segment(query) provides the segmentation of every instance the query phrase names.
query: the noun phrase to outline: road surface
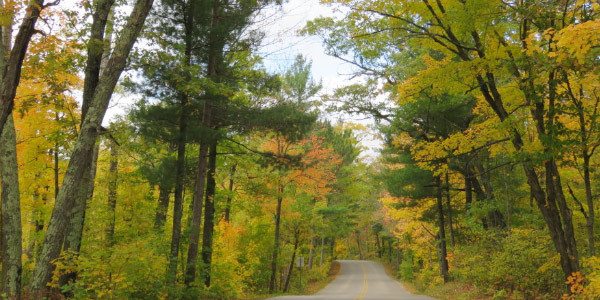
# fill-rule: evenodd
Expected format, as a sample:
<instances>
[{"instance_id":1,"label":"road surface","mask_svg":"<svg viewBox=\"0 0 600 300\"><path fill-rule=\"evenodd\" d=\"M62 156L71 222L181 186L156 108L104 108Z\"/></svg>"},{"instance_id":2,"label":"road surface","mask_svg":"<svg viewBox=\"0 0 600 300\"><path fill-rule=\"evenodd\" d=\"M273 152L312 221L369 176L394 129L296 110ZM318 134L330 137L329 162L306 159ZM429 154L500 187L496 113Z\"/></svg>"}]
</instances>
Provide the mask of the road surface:
<instances>
[{"instance_id":1,"label":"road surface","mask_svg":"<svg viewBox=\"0 0 600 300\"><path fill-rule=\"evenodd\" d=\"M404 300L436 300L433 298L411 294L398 282L387 275L383 267L378 263L369 261L351 260L340 260L341 267L341 271L337 278L322 290L313 295L303 296L285 296L273 298L279 300L298 300L302 299L319 300L389 300L393 299Z\"/></svg>"}]
</instances>

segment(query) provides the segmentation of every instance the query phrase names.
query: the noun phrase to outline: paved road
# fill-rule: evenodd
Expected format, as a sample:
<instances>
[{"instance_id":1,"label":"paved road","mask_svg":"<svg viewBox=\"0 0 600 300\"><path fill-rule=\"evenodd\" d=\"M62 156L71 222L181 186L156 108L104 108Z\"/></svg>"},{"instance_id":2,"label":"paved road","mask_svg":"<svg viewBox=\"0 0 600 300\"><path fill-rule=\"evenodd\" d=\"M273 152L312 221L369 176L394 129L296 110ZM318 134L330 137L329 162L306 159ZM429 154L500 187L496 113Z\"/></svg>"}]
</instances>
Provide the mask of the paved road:
<instances>
[{"instance_id":1,"label":"paved road","mask_svg":"<svg viewBox=\"0 0 600 300\"><path fill-rule=\"evenodd\" d=\"M271 299L284 300L298 300L302 299L319 300L389 300L393 299L404 300L434 300L436 299L424 296L410 294L401 284L387 275L383 267L378 263L369 261L349 260L340 260L341 271L337 278L322 290L313 295L307 296L284 296Z\"/></svg>"}]
</instances>

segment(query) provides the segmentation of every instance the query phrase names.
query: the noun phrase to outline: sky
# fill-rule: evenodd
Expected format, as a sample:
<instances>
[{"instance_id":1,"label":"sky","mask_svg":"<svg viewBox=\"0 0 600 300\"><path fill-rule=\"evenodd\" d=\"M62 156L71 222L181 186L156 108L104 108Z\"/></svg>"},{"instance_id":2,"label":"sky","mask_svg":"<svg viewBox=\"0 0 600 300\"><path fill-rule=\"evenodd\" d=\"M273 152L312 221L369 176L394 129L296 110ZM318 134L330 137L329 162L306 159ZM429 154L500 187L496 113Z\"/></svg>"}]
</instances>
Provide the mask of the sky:
<instances>
[{"instance_id":1,"label":"sky","mask_svg":"<svg viewBox=\"0 0 600 300\"><path fill-rule=\"evenodd\" d=\"M322 80L323 86L322 93L331 93L337 88L353 83L360 79L351 79L352 66L333 57L326 55L320 39L314 36L301 36L297 33L305 26L306 22L319 17L334 17L342 15L340 10L333 6L320 4L318 0L292 0L285 3L280 7L267 10L262 14L271 20L267 21L267 37L264 46L259 49L259 54L263 57L265 66L270 72L280 72L293 63L296 54L301 54L312 61L312 72L315 79ZM370 162L374 160L382 143L376 136L375 131L369 131L361 134L361 144L365 149L361 157ZM373 120L367 120L363 117L356 117L345 114L325 115L325 117L334 123L340 119L346 123L351 122L369 126L373 125Z\"/></svg>"},{"instance_id":2,"label":"sky","mask_svg":"<svg viewBox=\"0 0 600 300\"><path fill-rule=\"evenodd\" d=\"M271 25L267 27L267 35L264 46L259 49L259 53L264 59L267 69L274 72L279 71L292 64L296 55L301 54L313 61L313 74L315 78L323 80L324 89L328 91L348 83L348 76L344 76L352 71L350 65L332 57L326 55L321 41L318 37L298 35L298 31L302 29L308 21L320 17L334 17L339 14L334 7L323 5L317 0L292 0L278 7L267 10L263 14L270 18Z\"/></svg>"}]
</instances>

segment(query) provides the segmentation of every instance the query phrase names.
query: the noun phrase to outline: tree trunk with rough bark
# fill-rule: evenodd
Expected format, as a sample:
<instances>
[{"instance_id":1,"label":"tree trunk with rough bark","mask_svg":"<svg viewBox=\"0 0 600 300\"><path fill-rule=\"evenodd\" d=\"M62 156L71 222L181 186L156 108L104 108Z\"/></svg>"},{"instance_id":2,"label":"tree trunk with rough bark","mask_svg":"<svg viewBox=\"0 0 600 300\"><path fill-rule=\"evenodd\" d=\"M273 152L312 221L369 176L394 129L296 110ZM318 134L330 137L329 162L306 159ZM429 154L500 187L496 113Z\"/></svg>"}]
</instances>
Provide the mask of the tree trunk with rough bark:
<instances>
[{"instance_id":1,"label":"tree trunk with rough bark","mask_svg":"<svg viewBox=\"0 0 600 300\"><path fill-rule=\"evenodd\" d=\"M276 206L275 221L274 246L272 255L271 268L271 274L269 286L269 293L273 293L275 291L276 279L277 263L279 251L280 227L281 209L282 205L283 197L284 186L280 183L278 185L277 208Z\"/></svg>"},{"instance_id":2,"label":"tree trunk with rough bark","mask_svg":"<svg viewBox=\"0 0 600 300\"><path fill-rule=\"evenodd\" d=\"M129 54L143 26L145 20L152 6L153 0L137 0L128 19L121 32L105 69L100 78L88 111L83 122L56 201L44 239L44 244L32 275L31 288L33 299L41 299L47 291L47 285L50 281L54 267L53 261L59 257L64 236L68 221L68 216L73 205L73 197L86 171L86 162L89 158L88 154L96 144L102 120L107 109L112 94L119 78L126 65Z\"/></svg>"},{"instance_id":3,"label":"tree trunk with rough bark","mask_svg":"<svg viewBox=\"0 0 600 300\"><path fill-rule=\"evenodd\" d=\"M189 288L194 281L196 276L196 268L199 245L199 240L202 218L202 212L205 188L207 169L207 158L208 148L205 142L200 147L198 157L198 162L195 187L193 197L192 218L189 230L190 234L190 240L188 248L185 283Z\"/></svg>"},{"instance_id":4,"label":"tree trunk with rough bark","mask_svg":"<svg viewBox=\"0 0 600 300\"><path fill-rule=\"evenodd\" d=\"M169 262L166 276L167 284L172 287L174 287L176 280L179 250L180 249L183 208L183 198L185 174L185 156L187 125L187 109L185 108L187 101L187 96L183 95L180 99L181 102L179 126L179 135L177 143L177 153L176 172L174 196L173 215L173 225L172 230L170 251L168 259Z\"/></svg>"},{"instance_id":5,"label":"tree trunk with rough bark","mask_svg":"<svg viewBox=\"0 0 600 300\"><path fill-rule=\"evenodd\" d=\"M230 222L231 205L232 201L232 195L234 188L234 177L236 170L237 166L235 163L231 168L230 172L229 181L229 185L228 190L229 188L229 193L226 200L226 205L224 217L226 222Z\"/></svg>"},{"instance_id":6,"label":"tree trunk with rough bark","mask_svg":"<svg viewBox=\"0 0 600 300\"><path fill-rule=\"evenodd\" d=\"M450 184L448 175L446 172L445 177L445 182L446 202L447 208L448 222L451 239L451 246L454 247L455 245L455 234L453 226L453 215L452 217L453 212L451 204Z\"/></svg>"},{"instance_id":7,"label":"tree trunk with rough bark","mask_svg":"<svg viewBox=\"0 0 600 300\"><path fill-rule=\"evenodd\" d=\"M8 299L20 299L21 295L22 257L22 231L18 169L16 135L12 111L8 116L3 130L0 128L0 153L1 207L0 211L1 221L0 262L2 267L0 275L1 293ZM4 77L4 71L7 64L6 54L10 51L12 34L12 26L1 26L2 34L0 48L0 78ZM4 1L0 1L1 8L5 8Z\"/></svg>"},{"instance_id":8,"label":"tree trunk with rough bark","mask_svg":"<svg viewBox=\"0 0 600 300\"><path fill-rule=\"evenodd\" d=\"M324 237L321 237L321 248L320 259L319 266L322 266L324 262L324 253L325 245L325 241Z\"/></svg>"},{"instance_id":9,"label":"tree trunk with rough bark","mask_svg":"<svg viewBox=\"0 0 600 300\"><path fill-rule=\"evenodd\" d=\"M363 260L363 256L360 237L360 232L358 231L355 232L356 237L356 241L359 254L359 259L362 260Z\"/></svg>"},{"instance_id":10,"label":"tree trunk with rough bark","mask_svg":"<svg viewBox=\"0 0 600 300\"><path fill-rule=\"evenodd\" d=\"M97 9L94 15L90 36L90 41L88 45L88 63L85 70L84 87L82 103L82 114L81 125L82 125L93 99L93 94L97 87L101 71L102 59L106 52L109 52L105 44L111 41L106 41L104 38L106 23L110 15L111 8L114 3L114 0L108 0L97 3ZM68 196L72 198L69 201L73 203L70 211L70 218L69 225L66 236L64 239L63 251L70 251L72 255L70 264L74 262L80 250L85 220L85 214L90 195L89 190L93 194L95 175L95 161L97 161L98 145L89 150L85 153L84 164L84 173L80 180L79 184L78 191ZM59 280L59 286L63 286L77 279L77 272L73 270L62 275Z\"/></svg>"},{"instance_id":11,"label":"tree trunk with rough bark","mask_svg":"<svg viewBox=\"0 0 600 300\"><path fill-rule=\"evenodd\" d=\"M594 257L595 253L595 238L594 229L595 217L594 202L593 198L592 189L590 169L590 156L586 153L583 154L584 161L583 167L584 171L584 182L585 186L586 198L588 209L588 213L586 219L586 227L588 235L589 249L589 255Z\"/></svg>"},{"instance_id":12,"label":"tree trunk with rough bark","mask_svg":"<svg viewBox=\"0 0 600 300\"><path fill-rule=\"evenodd\" d=\"M378 258L381 258L382 253L381 252L381 247L379 239L379 235L376 231L375 234L375 235L377 251Z\"/></svg>"},{"instance_id":13,"label":"tree trunk with rough bark","mask_svg":"<svg viewBox=\"0 0 600 300\"><path fill-rule=\"evenodd\" d=\"M170 197L169 197L171 192L168 189L161 185L159 188L159 195L156 209L155 214L154 228L157 232L163 227L166 222L166 220Z\"/></svg>"},{"instance_id":14,"label":"tree trunk with rough bark","mask_svg":"<svg viewBox=\"0 0 600 300\"><path fill-rule=\"evenodd\" d=\"M180 248L183 210L183 200L185 173L185 150L187 142L187 125L189 114L187 105L189 95L184 91L179 91L180 108L179 125L179 136L177 142L177 156L173 214L173 224L168 268L166 276L167 282L170 287L174 287L176 281L177 273L178 257ZM185 35L185 43L183 63L187 67L191 66L192 52L192 28L194 24L194 16L195 1L191 1L188 6L183 8L182 15L186 15L186 21L184 25Z\"/></svg>"},{"instance_id":15,"label":"tree trunk with rough bark","mask_svg":"<svg viewBox=\"0 0 600 300\"><path fill-rule=\"evenodd\" d=\"M217 141L215 140L211 142L209 151L208 164L208 168L205 199L204 221L202 245L202 253L204 282L207 287L210 287L211 277L211 268L213 249L214 220L215 210L215 205L214 201L216 186L215 178L216 172L217 148Z\"/></svg>"},{"instance_id":16,"label":"tree trunk with rough bark","mask_svg":"<svg viewBox=\"0 0 600 300\"><path fill-rule=\"evenodd\" d=\"M110 147L110 158L109 173L108 196L109 220L109 224L106 230L106 240L108 249L112 249L114 245L114 239L116 219L116 208L118 196L118 160L119 152L118 145L113 140Z\"/></svg>"},{"instance_id":17,"label":"tree trunk with rough bark","mask_svg":"<svg viewBox=\"0 0 600 300\"><path fill-rule=\"evenodd\" d=\"M308 264L308 270L311 270L313 266L313 262L315 254L315 248L317 247L317 243L316 236L311 236L311 240L309 253Z\"/></svg>"},{"instance_id":18,"label":"tree trunk with rough bark","mask_svg":"<svg viewBox=\"0 0 600 300\"><path fill-rule=\"evenodd\" d=\"M467 172L464 176L465 194L465 209L468 211L471 207L472 200L473 198L472 193L473 193L471 181L470 176L471 175Z\"/></svg>"},{"instance_id":19,"label":"tree trunk with rough bark","mask_svg":"<svg viewBox=\"0 0 600 300\"><path fill-rule=\"evenodd\" d=\"M81 179L81 183L79 187L72 207L70 213L70 218L68 231L64 240L63 251L70 251L72 255L70 263L74 264L76 258L80 252L85 222L85 217L88 204L92 199L93 195L95 175L96 175L96 168L99 151L99 145L97 142L91 154L92 157L88 167L86 165L86 171ZM77 278L77 271L74 269L61 275L59 282L59 286L64 286L70 282L74 282ZM66 296L73 296L69 294Z\"/></svg>"},{"instance_id":20,"label":"tree trunk with rough bark","mask_svg":"<svg viewBox=\"0 0 600 300\"><path fill-rule=\"evenodd\" d=\"M0 138L0 166L1 188L1 217L2 221L1 234L1 262L2 266L1 275L2 293L8 299L20 299L21 295L22 251L22 229L19 187L15 129L12 114L10 114Z\"/></svg>"},{"instance_id":21,"label":"tree trunk with rough bark","mask_svg":"<svg viewBox=\"0 0 600 300\"><path fill-rule=\"evenodd\" d=\"M443 278L444 282L448 282L449 278L448 274L449 268L447 257L446 237L445 230L444 213L443 209L442 190L443 189L441 180L438 175L438 177L436 177L437 195L438 226L439 230L438 235L438 243L440 266L440 273Z\"/></svg>"},{"instance_id":22,"label":"tree trunk with rough bark","mask_svg":"<svg viewBox=\"0 0 600 300\"><path fill-rule=\"evenodd\" d=\"M283 291L285 293L288 291L289 285L293 270L294 264L296 258L296 254L299 242L299 229L296 229L294 233L294 246L292 255L290 263L289 263L287 275L286 277L284 286Z\"/></svg>"},{"instance_id":23,"label":"tree trunk with rough bark","mask_svg":"<svg viewBox=\"0 0 600 300\"><path fill-rule=\"evenodd\" d=\"M21 71L23 61L26 55L29 43L35 31L35 25L40 15L41 10L45 8L44 4L44 0L35 0L30 2L27 8L18 32L14 40L14 45L4 49L10 49L10 54L4 65L0 89L0 133L2 132L10 114L12 113L16 91L20 81Z\"/></svg>"},{"instance_id":24,"label":"tree trunk with rough bark","mask_svg":"<svg viewBox=\"0 0 600 300\"><path fill-rule=\"evenodd\" d=\"M115 242L114 238L116 221L116 209L118 197L118 161L119 151L117 143L113 140L110 147L110 161L109 172L108 195L108 199L109 223L106 229L106 246L108 250L107 260L108 258L110 260L113 254L113 249ZM109 272L108 276L109 286L109 290L112 290L113 283L112 282L112 272Z\"/></svg>"}]
</instances>

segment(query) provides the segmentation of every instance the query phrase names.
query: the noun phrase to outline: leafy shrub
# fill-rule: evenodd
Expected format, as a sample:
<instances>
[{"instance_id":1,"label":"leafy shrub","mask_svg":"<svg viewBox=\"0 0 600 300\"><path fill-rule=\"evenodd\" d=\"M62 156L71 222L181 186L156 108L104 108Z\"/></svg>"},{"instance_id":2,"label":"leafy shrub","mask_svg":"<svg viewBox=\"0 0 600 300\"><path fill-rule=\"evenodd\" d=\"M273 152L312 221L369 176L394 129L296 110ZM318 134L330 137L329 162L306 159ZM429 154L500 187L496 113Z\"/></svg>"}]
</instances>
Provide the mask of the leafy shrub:
<instances>
[{"instance_id":1,"label":"leafy shrub","mask_svg":"<svg viewBox=\"0 0 600 300\"><path fill-rule=\"evenodd\" d=\"M549 299L556 299L564 285L557 255L551 243L547 238L547 233L541 230L533 229L512 229L510 234L498 233L491 231L485 231L472 243L455 249L454 269L450 273L459 281L475 283L481 289L488 290L493 294L502 294L496 292L504 290L511 294L515 291L520 291L526 298L545 297Z\"/></svg>"},{"instance_id":2,"label":"leafy shrub","mask_svg":"<svg viewBox=\"0 0 600 300\"><path fill-rule=\"evenodd\" d=\"M414 265L414 255L412 251L407 251L400 265L400 267L398 271L398 275L401 279L409 281L413 281L415 279L414 272L415 272Z\"/></svg>"}]
</instances>

